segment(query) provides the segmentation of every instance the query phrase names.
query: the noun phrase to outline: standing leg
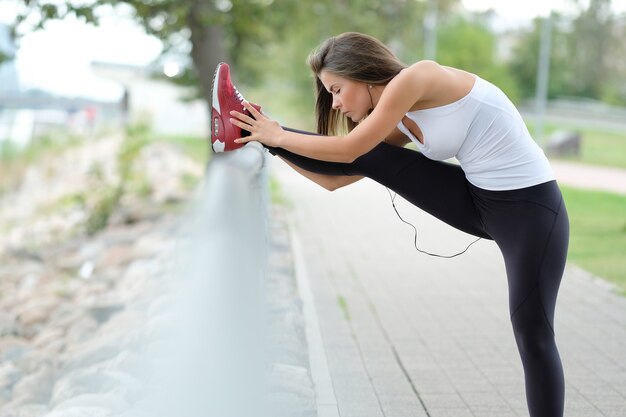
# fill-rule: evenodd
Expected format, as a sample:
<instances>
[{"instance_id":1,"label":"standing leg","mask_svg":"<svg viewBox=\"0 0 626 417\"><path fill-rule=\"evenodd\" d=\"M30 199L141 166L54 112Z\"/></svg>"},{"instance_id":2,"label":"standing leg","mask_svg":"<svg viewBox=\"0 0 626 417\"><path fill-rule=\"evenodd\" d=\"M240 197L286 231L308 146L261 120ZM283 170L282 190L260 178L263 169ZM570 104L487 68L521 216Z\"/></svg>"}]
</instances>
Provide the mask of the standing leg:
<instances>
[{"instance_id":1,"label":"standing leg","mask_svg":"<svg viewBox=\"0 0 626 417\"><path fill-rule=\"evenodd\" d=\"M509 305L515 338L524 368L527 403L531 417L562 417L564 406L564 378L562 366L555 340L554 317L558 291L566 260L569 234L569 224L566 210L556 183L550 182L526 189L501 192L486 192L482 190L475 193L485 220L487 231L492 235L502 251L504 257L509 287Z\"/></svg>"}]
</instances>

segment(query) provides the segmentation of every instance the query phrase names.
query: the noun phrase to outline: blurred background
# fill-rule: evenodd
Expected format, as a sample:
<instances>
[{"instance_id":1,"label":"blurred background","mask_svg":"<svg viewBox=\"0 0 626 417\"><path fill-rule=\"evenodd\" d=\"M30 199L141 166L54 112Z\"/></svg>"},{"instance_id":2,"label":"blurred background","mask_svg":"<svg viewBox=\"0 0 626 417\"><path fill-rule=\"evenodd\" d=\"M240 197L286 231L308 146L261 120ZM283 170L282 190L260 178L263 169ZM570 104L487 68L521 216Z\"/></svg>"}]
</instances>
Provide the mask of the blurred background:
<instances>
[{"instance_id":1,"label":"blurred background","mask_svg":"<svg viewBox=\"0 0 626 417\"><path fill-rule=\"evenodd\" d=\"M29 166L45 155L132 132L144 142L165 142L173 144L202 165L209 157L207 121L211 77L218 61L230 62L237 87L249 100L261 104L265 111L286 125L314 130L312 76L304 61L312 49L327 37L346 31L361 31L382 39L407 64L424 58L471 71L501 87L518 106L536 140L554 161L564 161L596 167L626 169L626 42L626 0L531 0L519 3L484 0L132 0L3 0L0 4L0 199L21 187ZM611 233L593 222L586 239L573 235L571 258L599 275L619 280L624 285L626 267L618 261L626 248L623 194L612 193L604 205L611 209L601 217L613 219ZM573 206L589 207L588 200L597 201L599 196L571 195ZM611 171L602 176L608 183L623 181ZM576 166L567 166L574 176L584 176ZM150 188L144 178L138 187L146 192ZM592 180L598 189L605 181ZM108 192L109 198L117 201L116 193ZM608 235L618 240L609 243Z\"/></svg>"},{"instance_id":2,"label":"blurred background","mask_svg":"<svg viewBox=\"0 0 626 417\"><path fill-rule=\"evenodd\" d=\"M424 58L471 71L501 87L519 107L533 135L556 165L560 160L581 165L565 166L575 177L579 166L626 170L626 42L626 0L532 0L522 4L484 0L159 0L88 0L3 0L0 4L0 197L6 202L11 193L23 189L30 168L43 165L39 161L77 147L94 148L115 136L137 154L146 143L163 142L179 148L200 165L210 157L207 125L210 84L214 68L219 61L230 62L239 91L284 124L314 130L312 76L304 61L312 49L327 37L346 31L361 31L382 39L407 64ZM602 199L608 210L601 218L612 219L607 226L590 223L586 238L577 235L583 226L575 228L571 259L601 276L612 278L624 286L626 269L619 260L626 246L623 192L617 191ZM65 198L63 206L71 204L109 208L94 224L104 227L125 191L134 188L120 185L124 180L90 204L91 193ZM587 212L601 197L573 190L567 195L572 202L574 222L587 222ZM145 178L136 179L128 166L116 175L133 181L144 194L153 191ZM587 189L622 180L617 171L604 171L603 179ZM77 176L103 178L101 165L92 164ZM62 198L43 186L45 199ZM19 215L14 214L6 228L16 225ZM19 205L11 203L10 210L24 214ZM32 237L34 247L48 240ZM198 179L182 180L191 189Z\"/></svg>"},{"instance_id":3,"label":"blurred background","mask_svg":"<svg viewBox=\"0 0 626 417\"><path fill-rule=\"evenodd\" d=\"M113 126L121 120L148 117L156 132L206 134L206 109L191 107L194 98L206 99L213 69L218 61L230 61L242 91L289 122L311 128L312 95L311 76L304 62L309 52L325 38L346 31L362 31L384 40L405 63L427 58L474 72L500 86L525 111L531 111L538 94L544 95L538 82L541 68L546 69L548 110L575 111L616 121L625 119L618 106L626 106L626 45L626 0L532 0L521 5L485 0L428 0L288 1L256 0L120 1L4 0L0 6L0 58L3 62L0 83L2 117L0 138L20 143L28 141L28 120L33 119L36 135L38 125L68 120L76 132L91 127ZM187 99L185 127L177 123L179 114L162 114L151 93L166 107L175 92L167 82L188 88L182 98ZM34 115L18 111L28 109L48 110Z\"/></svg>"},{"instance_id":4,"label":"blurred background","mask_svg":"<svg viewBox=\"0 0 626 417\"><path fill-rule=\"evenodd\" d=\"M208 130L210 86L215 66L222 60L231 64L233 78L240 92L283 124L313 131L313 79L305 61L312 49L328 37L347 31L360 31L381 39L407 64L426 58L473 72L501 87L519 108L533 136L549 157L563 190L572 224L569 262L616 291L626 295L626 44L626 0L527 0L520 2L489 0L0 0L0 410L28 406L32 415L39 415L84 389L85 378L57 384L58 369L81 369L106 358L113 368L135 369L140 355L116 353L133 344L136 328L154 335L160 322L141 325L143 314L128 307L132 302L159 313L159 277L165 276L170 257L165 252L175 244L174 221L197 191L210 156ZM277 181L269 178L274 205L286 206Z\"/></svg>"}]
</instances>

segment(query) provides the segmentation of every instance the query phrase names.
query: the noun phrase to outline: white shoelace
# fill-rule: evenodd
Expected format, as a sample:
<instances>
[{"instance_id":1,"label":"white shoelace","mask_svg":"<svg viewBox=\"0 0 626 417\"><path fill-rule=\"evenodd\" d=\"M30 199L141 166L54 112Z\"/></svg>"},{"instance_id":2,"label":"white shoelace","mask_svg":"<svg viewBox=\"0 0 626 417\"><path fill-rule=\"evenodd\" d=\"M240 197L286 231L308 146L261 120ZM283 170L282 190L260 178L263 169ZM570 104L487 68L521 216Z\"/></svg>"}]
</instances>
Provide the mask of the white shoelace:
<instances>
[{"instance_id":1,"label":"white shoelace","mask_svg":"<svg viewBox=\"0 0 626 417\"><path fill-rule=\"evenodd\" d=\"M245 100L244 98L239 92L236 87L233 86L236 97L240 102Z\"/></svg>"}]
</instances>

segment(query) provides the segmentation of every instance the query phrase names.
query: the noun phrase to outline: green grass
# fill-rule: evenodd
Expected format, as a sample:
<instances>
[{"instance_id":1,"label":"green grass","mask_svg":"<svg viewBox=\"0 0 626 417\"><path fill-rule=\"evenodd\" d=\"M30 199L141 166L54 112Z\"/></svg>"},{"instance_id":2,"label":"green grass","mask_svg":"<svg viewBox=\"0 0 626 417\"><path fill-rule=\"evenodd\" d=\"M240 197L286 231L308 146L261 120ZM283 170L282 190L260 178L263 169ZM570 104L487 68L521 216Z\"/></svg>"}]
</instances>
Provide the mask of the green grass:
<instances>
[{"instance_id":1,"label":"green grass","mask_svg":"<svg viewBox=\"0 0 626 417\"><path fill-rule=\"evenodd\" d=\"M49 135L33 139L32 143L24 148L17 147L10 142L0 142L0 163L8 163L14 161L19 161L27 164L37 162L43 155L59 154L68 149L83 143L83 139L77 136L69 135L60 135Z\"/></svg>"},{"instance_id":2,"label":"green grass","mask_svg":"<svg viewBox=\"0 0 626 417\"><path fill-rule=\"evenodd\" d=\"M271 202L274 204L286 206L290 206L289 202L284 193L278 180L273 176L269 176L269 190Z\"/></svg>"},{"instance_id":3,"label":"green grass","mask_svg":"<svg viewBox=\"0 0 626 417\"><path fill-rule=\"evenodd\" d=\"M344 317L346 321L350 321L351 319L348 307L347 301L343 296L339 295L337 299L338 303L339 306L343 313Z\"/></svg>"},{"instance_id":4,"label":"green grass","mask_svg":"<svg viewBox=\"0 0 626 417\"><path fill-rule=\"evenodd\" d=\"M614 167L626 169L626 132L618 132L610 130L595 128L577 128L564 125L546 124L544 131L544 143L547 141L551 134L557 131L576 131L581 133L582 140L581 153L578 157L574 157L557 158L559 159L587 164ZM532 135L534 132L534 124L532 121L526 123Z\"/></svg>"},{"instance_id":5,"label":"green grass","mask_svg":"<svg viewBox=\"0 0 626 417\"><path fill-rule=\"evenodd\" d=\"M569 262L573 263L597 276L607 279L616 285L622 293L626 295L626 196L601 192L579 190L566 187L562 188L570 219L570 233Z\"/></svg>"},{"instance_id":6,"label":"green grass","mask_svg":"<svg viewBox=\"0 0 626 417\"><path fill-rule=\"evenodd\" d=\"M587 131L583 132L582 153L581 162L585 163L616 167L626 169L626 134L621 134L610 132Z\"/></svg>"}]
</instances>

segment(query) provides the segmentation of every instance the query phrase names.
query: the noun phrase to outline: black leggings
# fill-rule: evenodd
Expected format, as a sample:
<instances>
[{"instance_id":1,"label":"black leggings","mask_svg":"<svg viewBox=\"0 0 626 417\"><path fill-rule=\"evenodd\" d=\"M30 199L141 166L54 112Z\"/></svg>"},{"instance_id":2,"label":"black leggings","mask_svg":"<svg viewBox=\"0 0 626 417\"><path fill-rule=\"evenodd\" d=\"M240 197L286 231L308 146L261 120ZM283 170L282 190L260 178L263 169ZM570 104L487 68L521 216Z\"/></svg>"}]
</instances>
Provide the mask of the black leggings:
<instances>
[{"instance_id":1,"label":"black leggings","mask_svg":"<svg viewBox=\"0 0 626 417\"><path fill-rule=\"evenodd\" d=\"M555 181L517 190L503 191L489 191L474 186L468 182L460 166L428 159L416 151L387 144L383 142L351 163L340 163L321 161L294 154L282 148L267 148L272 152L306 170L322 174L366 176L391 189L416 206L459 230L495 241L503 254L508 281L510 314L516 341L524 369L527 401L531 417L562 417L564 404L564 376L554 334L554 317L557 295L566 260L569 236L569 221L560 191Z\"/></svg>"}]
</instances>

